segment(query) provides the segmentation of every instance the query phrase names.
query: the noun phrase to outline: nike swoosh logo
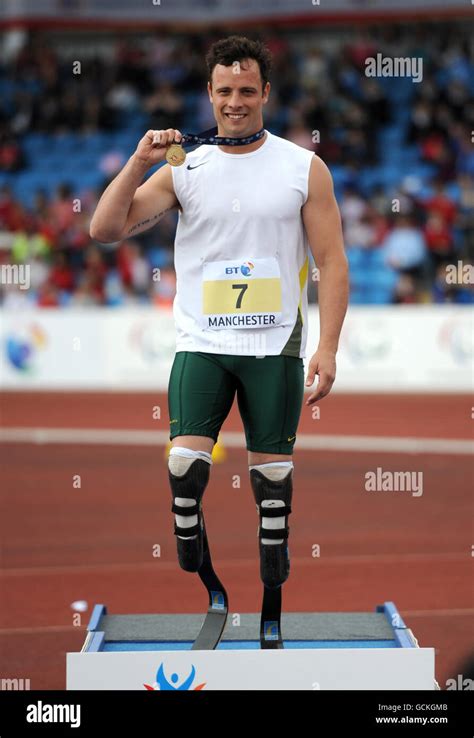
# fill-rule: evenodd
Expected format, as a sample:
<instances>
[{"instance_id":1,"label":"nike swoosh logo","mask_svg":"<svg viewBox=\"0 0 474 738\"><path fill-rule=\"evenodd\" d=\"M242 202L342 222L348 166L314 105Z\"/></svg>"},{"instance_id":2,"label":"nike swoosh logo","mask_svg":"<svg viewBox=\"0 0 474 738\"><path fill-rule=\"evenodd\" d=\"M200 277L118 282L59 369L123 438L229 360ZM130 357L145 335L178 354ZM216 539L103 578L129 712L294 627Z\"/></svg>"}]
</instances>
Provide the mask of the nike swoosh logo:
<instances>
[{"instance_id":1,"label":"nike swoosh logo","mask_svg":"<svg viewBox=\"0 0 474 738\"><path fill-rule=\"evenodd\" d=\"M296 438L296 434L295 436L289 437L288 437L287 441L289 442Z\"/></svg>"},{"instance_id":2,"label":"nike swoosh logo","mask_svg":"<svg viewBox=\"0 0 474 738\"><path fill-rule=\"evenodd\" d=\"M195 166L190 166L188 163L187 168L188 170L192 170L207 163L208 162L204 162Z\"/></svg>"}]
</instances>

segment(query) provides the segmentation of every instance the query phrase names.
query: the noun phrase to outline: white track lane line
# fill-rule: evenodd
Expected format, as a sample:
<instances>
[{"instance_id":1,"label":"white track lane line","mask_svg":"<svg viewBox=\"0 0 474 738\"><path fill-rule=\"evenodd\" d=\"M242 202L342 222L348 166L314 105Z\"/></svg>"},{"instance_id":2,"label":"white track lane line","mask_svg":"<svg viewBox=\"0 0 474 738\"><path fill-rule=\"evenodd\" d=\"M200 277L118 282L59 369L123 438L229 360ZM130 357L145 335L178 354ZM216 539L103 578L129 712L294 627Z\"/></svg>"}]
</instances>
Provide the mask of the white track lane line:
<instances>
[{"instance_id":1,"label":"white track lane line","mask_svg":"<svg viewBox=\"0 0 474 738\"><path fill-rule=\"evenodd\" d=\"M414 437L327 435L301 433L297 437L295 450L306 450L368 452L377 451L393 453L418 453L448 455L474 455L474 440L461 439L418 438ZM168 431L79 428L55 428L11 427L0 429L0 442L9 443L40 444L67 444L149 446L165 446L169 439ZM230 448L245 448L245 438L243 433L231 432L222 432L218 440Z\"/></svg>"}]
</instances>

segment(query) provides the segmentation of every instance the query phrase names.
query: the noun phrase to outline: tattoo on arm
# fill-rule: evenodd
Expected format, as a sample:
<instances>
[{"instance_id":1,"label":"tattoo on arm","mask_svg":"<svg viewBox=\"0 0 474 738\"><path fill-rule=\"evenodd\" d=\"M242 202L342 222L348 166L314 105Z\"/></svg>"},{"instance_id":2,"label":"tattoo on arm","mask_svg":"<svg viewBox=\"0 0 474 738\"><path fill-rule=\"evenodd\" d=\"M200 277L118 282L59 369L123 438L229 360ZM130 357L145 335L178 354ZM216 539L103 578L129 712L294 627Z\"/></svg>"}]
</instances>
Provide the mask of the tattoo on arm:
<instances>
[{"instance_id":1,"label":"tattoo on arm","mask_svg":"<svg viewBox=\"0 0 474 738\"><path fill-rule=\"evenodd\" d=\"M141 226L153 223L162 217L162 216L173 208L169 207L162 211L152 217L138 223L131 227L128 232L128 236L129 235Z\"/></svg>"}]
</instances>

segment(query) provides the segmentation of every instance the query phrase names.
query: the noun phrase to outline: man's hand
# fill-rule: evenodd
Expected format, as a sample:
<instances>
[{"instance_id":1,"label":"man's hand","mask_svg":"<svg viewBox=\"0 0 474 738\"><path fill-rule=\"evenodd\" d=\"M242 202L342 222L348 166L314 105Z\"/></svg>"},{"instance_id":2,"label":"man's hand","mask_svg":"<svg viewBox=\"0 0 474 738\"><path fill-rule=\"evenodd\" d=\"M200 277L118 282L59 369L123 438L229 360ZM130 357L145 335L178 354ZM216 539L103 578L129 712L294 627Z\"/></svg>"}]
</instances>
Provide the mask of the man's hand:
<instances>
[{"instance_id":1,"label":"man's hand","mask_svg":"<svg viewBox=\"0 0 474 738\"><path fill-rule=\"evenodd\" d=\"M330 391L334 382L336 374L336 366L335 353L327 350L318 349L309 362L307 378L304 386L312 386L316 374L319 375L319 381L315 391L310 394L305 403L306 406L313 404L327 395Z\"/></svg>"},{"instance_id":2,"label":"man's hand","mask_svg":"<svg viewBox=\"0 0 474 738\"><path fill-rule=\"evenodd\" d=\"M182 138L182 134L179 130L170 128L165 130L148 130L144 136L140 141L134 155L136 159L145 164L150 168L165 159L167 150L170 144L174 142L180 142Z\"/></svg>"}]
</instances>

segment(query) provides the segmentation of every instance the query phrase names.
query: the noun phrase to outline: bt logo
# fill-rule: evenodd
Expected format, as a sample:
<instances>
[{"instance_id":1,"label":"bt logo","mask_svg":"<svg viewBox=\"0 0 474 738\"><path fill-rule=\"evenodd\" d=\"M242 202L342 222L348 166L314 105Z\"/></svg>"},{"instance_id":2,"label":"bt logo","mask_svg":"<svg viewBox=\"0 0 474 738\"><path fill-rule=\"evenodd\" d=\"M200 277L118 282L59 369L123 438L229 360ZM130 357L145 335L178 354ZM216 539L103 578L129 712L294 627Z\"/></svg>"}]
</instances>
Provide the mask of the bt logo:
<instances>
[{"instance_id":1,"label":"bt logo","mask_svg":"<svg viewBox=\"0 0 474 738\"><path fill-rule=\"evenodd\" d=\"M242 265L233 267L225 267L225 274L238 274L240 273L247 277L251 275L252 271L254 268L254 264L249 261L245 261Z\"/></svg>"}]
</instances>

